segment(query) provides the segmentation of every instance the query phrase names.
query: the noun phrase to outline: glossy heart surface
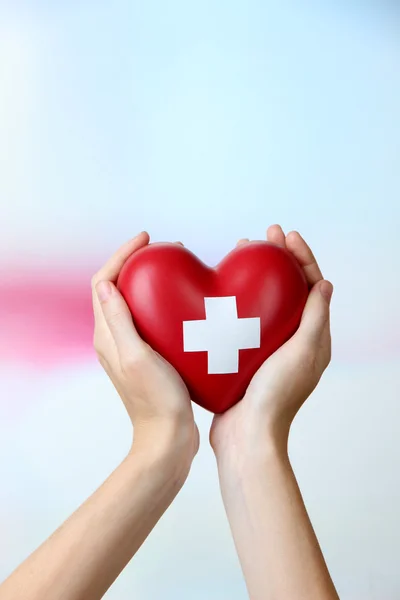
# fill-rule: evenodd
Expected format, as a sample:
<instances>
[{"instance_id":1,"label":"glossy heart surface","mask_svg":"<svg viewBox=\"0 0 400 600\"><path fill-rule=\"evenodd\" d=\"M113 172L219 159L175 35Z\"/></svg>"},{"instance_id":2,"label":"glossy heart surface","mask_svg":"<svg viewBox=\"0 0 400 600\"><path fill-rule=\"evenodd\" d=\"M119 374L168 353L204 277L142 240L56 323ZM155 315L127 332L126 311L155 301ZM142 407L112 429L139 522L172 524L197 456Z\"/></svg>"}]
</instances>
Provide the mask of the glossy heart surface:
<instances>
[{"instance_id":1,"label":"glossy heart surface","mask_svg":"<svg viewBox=\"0 0 400 600\"><path fill-rule=\"evenodd\" d=\"M175 367L188 387L192 400L214 413L223 413L242 398L252 377L265 360L293 335L298 327L308 294L308 286L302 269L293 256L286 250L269 243L260 241L246 243L234 249L214 268L208 267L187 249L177 244L163 243L151 244L134 253L128 260L121 271L117 284L131 311L137 331L145 341Z\"/></svg>"}]
</instances>

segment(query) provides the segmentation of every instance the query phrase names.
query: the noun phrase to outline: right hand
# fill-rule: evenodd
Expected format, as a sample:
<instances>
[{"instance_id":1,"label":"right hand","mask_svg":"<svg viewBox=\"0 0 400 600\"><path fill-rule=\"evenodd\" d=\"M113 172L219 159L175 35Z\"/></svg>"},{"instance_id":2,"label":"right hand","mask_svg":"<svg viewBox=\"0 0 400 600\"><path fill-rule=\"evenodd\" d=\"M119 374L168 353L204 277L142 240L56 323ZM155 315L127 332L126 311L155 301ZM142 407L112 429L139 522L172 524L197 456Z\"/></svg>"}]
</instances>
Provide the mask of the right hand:
<instances>
[{"instance_id":1,"label":"right hand","mask_svg":"<svg viewBox=\"0 0 400 600\"><path fill-rule=\"evenodd\" d=\"M122 267L131 254L149 243L149 235L143 232L120 248L96 274L92 280L93 307L95 320L94 346L100 362L107 373L123 401L134 428L134 447L158 447L163 451L174 454L188 467L197 451L199 443L199 435L194 419L190 396L184 382L173 367L140 338L135 328L130 310L115 284Z\"/></svg>"},{"instance_id":2,"label":"right hand","mask_svg":"<svg viewBox=\"0 0 400 600\"><path fill-rule=\"evenodd\" d=\"M333 288L331 283L323 279L320 269L311 250L301 236L296 232L292 232L285 236L280 226L275 225L268 229L267 237L268 241L285 248L292 253L302 268L311 289L298 330L287 342L268 358L256 373L250 383L243 399L225 413L215 416L210 435L211 442L215 452L220 456L228 448L237 448L239 452L247 450L252 452L258 448L263 449L268 440L278 444L281 448L286 449L290 426L299 409L317 385L331 358L330 303ZM247 242L243 239L239 244Z\"/></svg>"}]
</instances>

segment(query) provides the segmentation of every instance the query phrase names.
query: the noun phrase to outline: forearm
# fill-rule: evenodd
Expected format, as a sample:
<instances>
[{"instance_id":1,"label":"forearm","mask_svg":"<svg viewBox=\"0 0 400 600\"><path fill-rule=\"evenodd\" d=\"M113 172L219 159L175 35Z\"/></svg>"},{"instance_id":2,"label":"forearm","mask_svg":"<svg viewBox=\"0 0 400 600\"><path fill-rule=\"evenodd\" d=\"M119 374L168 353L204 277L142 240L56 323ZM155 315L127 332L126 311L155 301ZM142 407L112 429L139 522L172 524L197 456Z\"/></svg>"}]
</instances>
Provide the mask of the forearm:
<instances>
[{"instance_id":1,"label":"forearm","mask_svg":"<svg viewBox=\"0 0 400 600\"><path fill-rule=\"evenodd\" d=\"M172 459L165 454L138 452L133 451L92 496L35 552L18 568L0 588L0 600L92 600L100 599L140 546L180 489L184 478Z\"/></svg>"},{"instance_id":2,"label":"forearm","mask_svg":"<svg viewBox=\"0 0 400 600\"><path fill-rule=\"evenodd\" d=\"M316 537L305 508L286 450L271 442L253 453L237 448L227 456L218 458L221 488L224 502L251 600L337 600L337 596Z\"/></svg>"}]
</instances>

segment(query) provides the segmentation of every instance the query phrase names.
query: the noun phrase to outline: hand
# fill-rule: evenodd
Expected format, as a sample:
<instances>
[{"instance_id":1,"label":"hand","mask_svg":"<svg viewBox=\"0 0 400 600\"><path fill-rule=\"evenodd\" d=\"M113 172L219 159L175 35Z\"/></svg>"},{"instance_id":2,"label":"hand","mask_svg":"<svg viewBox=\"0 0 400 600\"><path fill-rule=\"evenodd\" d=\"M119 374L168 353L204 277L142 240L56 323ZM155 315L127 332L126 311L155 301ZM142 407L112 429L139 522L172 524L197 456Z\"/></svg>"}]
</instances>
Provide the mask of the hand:
<instances>
[{"instance_id":1,"label":"hand","mask_svg":"<svg viewBox=\"0 0 400 600\"><path fill-rule=\"evenodd\" d=\"M223 454L225 449L234 447L252 452L263 448L268 440L286 449L290 426L296 414L318 383L331 358L331 343L329 309L330 301L333 290L332 284L323 279L321 272L310 248L297 232L291 232L286 237L279 225L268 228L267 240L292 252L303 269L311 290L302 318L300 326L294 336L270 357L265 362L254 376L243 399L224 414L215 416L210 434L210 441L217 456ZM245 243L249 240L241 240L238 244Z\"/></svg>"},{"instance_id":2,"label":"hand","mask_svg":"<svg viewBox=\"0 0 400 600\"><path fill-rule=\"evenodd\" d=\"M194 422L193 412L190 398L185 384L173 367L140 338L135 328L129 308L115 285L122 267L131 254L149 243L149 235L143 232L120 248L98 272L92 279L93 305L95 321L94 346L101 364L107 373L123 401L134 428L134 448L155 449L159 447L161 451L172 451L182 462L183 467L189 469L192 460L198 449L199 439L197 427Z\"/></svg>"},{"instance_id":3,"label":"hand","mask_svg":"<svg viewBox=\"0 0 400 600\"><path fill-rule=\"evenodd\" d=\"M120 249L93 278L92 285L95 323L94 344L101 363L121 396L134 427L134 439L130 453L92 496L0 586L0 598L29 600L61 598L65 600L99 600L131 559L174 499L182 486L198 447L198 432L194 421L190 398L184 383L172 367L142 341L135 329L129 309L115 285L122 266L132 253L149 243L149 235L143 232Z\"/></svg>"},{"instance_id":4,"label":"hand","mask_svg":"<svg viewBox=\"0 0 400 600\"><path fill-rule=\"evenodd\" d=\"M225 413L214 417L210 438L217 460L221 492L249 593L251 599L301 598L325 600L339 600L310 521L288 457L287 444L290 426L298 410L314 389L330 360L331 348L329 317L329 304L333 289L331 284L323 280L322 275L310 249L298 233L293 232L286 236L278 225L268 229L267 237L269 241L286 248L294 255L302 267L311 289L299 328L289 341L269 357L254 376L242 400Z\"/></svg>"}]
</instances>

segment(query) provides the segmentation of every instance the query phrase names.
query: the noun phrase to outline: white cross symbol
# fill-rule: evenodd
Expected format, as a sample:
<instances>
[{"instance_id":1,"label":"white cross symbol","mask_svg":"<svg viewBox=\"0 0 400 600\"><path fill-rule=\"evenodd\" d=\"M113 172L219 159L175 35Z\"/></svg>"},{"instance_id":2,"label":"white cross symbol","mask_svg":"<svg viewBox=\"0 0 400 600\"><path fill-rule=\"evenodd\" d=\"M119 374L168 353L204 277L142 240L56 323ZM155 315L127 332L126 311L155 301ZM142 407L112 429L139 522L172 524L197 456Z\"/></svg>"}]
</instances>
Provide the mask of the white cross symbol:
<instances>
[{"instance_id":1,"label":"white cross symbol","mask_svg":"<svg viewBox=\"0 0 400 600\"><path fill-rule=\"evenodd\" d=\"M218 374L239 373L239 349L251 349L260 347L260 318L238 318L236 296L228 297L213 297L204 299L206 319L202 320L183 321L184 352L191 352L208 351L208 374Z\"/></svg>"}]
</instances>

